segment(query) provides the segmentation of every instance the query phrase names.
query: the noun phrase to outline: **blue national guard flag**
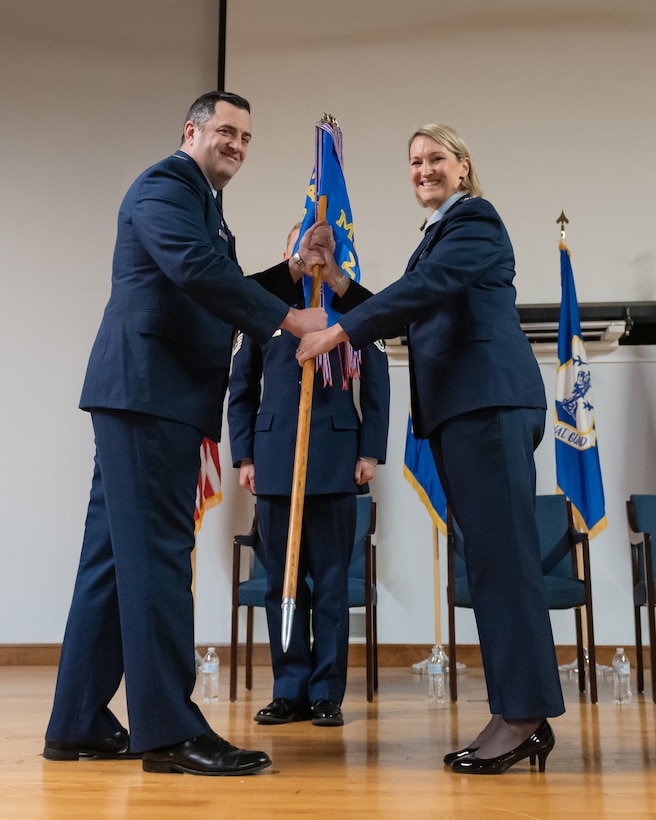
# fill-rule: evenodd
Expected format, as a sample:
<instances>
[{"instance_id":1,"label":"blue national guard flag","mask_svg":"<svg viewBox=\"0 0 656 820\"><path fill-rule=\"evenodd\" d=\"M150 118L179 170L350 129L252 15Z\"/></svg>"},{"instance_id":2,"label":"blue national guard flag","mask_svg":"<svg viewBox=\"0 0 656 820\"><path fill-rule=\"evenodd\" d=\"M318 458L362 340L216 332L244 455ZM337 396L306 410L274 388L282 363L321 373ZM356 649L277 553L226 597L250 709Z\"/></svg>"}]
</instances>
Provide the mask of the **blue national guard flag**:
<instances>
[{"instance_id":1,"label":"blue national guard flag","mask_svg":"<svg viewBox=\"0 0 656 820\"><path fill-rule=\"evenodd\" d=\"M605 507L592 399L590 369L582 339L579 310L570 258L570 251L562 241L560 247L562 300L560 309L555 410L555 444L557 489L571 500L575 524L593 537L606 527Z\"/></svg>"},{"instance_id":2,"label":"blue national guard flag","mask_svg":"<svg viewBox=\"0 0 656 820\"><path fill-rule=\"evenodd\" d=\"M428 440L422 440L415 438L412 427L412 419L409 413L408 418L404 462L404 476L417 492L422 502L426 507L435 525L442 534L446 537L446 500L437 471Z\"/></svg>"},{"instance_id":3,"label":"blue national guard flag","mask_svg":"<svg viewBox=\"0 0 656 820\"><path fill-rule=\"evenodd\" d=\"M351 209L343 172L342 145L342 132L337 122L331 115L325 115L317 125L315 132L316 142L315 165L307 191L305 206L299 237L317 221L319 200L324 195L327 201L326 220L332 229L336 245L334 255L337 264L343 272L356 282L360 281L359 264L355 244ZM343 378L359 374L360 355L347 342L346 347L347 353ZM321 288L321 306L327 311L329 327L337 322L340 317L329 307L333 295L323 282ZM332 383L328 355L317 356L317 365L324 368L324 383ZM311 276L307 275L303 277L306 305L310 305Z\"/></svg>"}]
</instances>

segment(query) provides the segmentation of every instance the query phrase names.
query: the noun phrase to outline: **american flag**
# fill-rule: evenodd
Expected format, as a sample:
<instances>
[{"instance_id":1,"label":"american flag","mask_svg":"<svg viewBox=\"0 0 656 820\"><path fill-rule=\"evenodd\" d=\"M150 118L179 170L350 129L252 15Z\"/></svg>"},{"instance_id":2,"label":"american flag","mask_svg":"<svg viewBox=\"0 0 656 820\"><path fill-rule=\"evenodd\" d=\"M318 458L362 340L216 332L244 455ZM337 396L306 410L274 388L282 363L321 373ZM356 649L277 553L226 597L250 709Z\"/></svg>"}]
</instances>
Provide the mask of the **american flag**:
<instances>
[{"instance_id":1,"label":"american flag","mask_svg":"<svg viewBox=\"0 0 656 820\"><path fill-rule=\"evenodd\" d=\"M200 530L205 511L219 504L222 500L221 483L221 475L219 457L218 444L204 437L201 447L201 464L199 474L194 515L195 529L196 535Z\"/></svg>"}]
</instances>

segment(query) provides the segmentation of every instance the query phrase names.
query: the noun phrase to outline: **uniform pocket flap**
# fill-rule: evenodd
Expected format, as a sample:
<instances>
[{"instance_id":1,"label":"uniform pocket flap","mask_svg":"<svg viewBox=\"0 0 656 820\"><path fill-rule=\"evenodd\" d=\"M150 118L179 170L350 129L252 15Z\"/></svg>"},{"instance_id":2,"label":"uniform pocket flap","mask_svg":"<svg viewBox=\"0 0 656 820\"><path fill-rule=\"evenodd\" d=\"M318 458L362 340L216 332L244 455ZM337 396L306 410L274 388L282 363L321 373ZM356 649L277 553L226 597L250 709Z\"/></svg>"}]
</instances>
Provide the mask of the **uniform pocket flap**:
<instances>
[{"instance_id":1,"label":"uniform pocket flap","mask_svg":"<svg viewBox=\"0 0 656 820\"><path fill-rule=\"evenodd\" d=\"M344 413L332 413L332 421L333 429L338 430L358 430L360 426L358 418L352 414Z\"/></svg>"},{"instance_id":2,"label":"uniform pocket flap","mask_svg":"<svg viewBox=\"0 0 656 820\"><path fill-rule=\"evenodd\" d=\"M260 412L257 416L255 422L255 432L270 431L273 425L273 421L274 417L273 413L265 412Z\"/></svg>"}]
</instances>

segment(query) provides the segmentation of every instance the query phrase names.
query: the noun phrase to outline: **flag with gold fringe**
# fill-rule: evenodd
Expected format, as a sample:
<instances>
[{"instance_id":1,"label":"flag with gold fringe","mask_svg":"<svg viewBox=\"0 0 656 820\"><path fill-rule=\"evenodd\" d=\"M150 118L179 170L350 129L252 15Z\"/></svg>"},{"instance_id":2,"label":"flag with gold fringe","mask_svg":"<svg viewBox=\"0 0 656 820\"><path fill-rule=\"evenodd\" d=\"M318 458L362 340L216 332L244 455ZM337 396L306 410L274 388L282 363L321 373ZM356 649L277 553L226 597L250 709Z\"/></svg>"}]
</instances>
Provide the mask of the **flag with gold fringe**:
<instances>
[{"instance_id":1,"label":"flag with gold fringe","mask_svg":"<svg viewBox=\"0 0 656 820\"><path fill-rule=\"evenodd\" d=\"M590 368L582 337L579 311L569 249L562 240L559 246L561 267L561 283L562 293L559 323L558 346L558 368L556 382L555 417L554 421L557 489L571 500L574 523L593 538L607 526L592 393Z\"/></svg>"},{"instance_id":2,"label":"flag with gold fringe","mask_svg":"<svg viewBox=\"0 0 656 820\"><path fill-rule=\"evenodd\" d=\"M197 489L194 515L195 529L195 535L200 531L204 515L207 510L219 504L222 500L221 479L218 444L205 437L202 442L200 451L201 461Z\"/></svg>"},{"instance_id":3,"label":"flag with gold fringe","mask_svg":"<svg viewBox=\"0 0 656 820\"><path fill-rule=\"evenodd\" d=\"M325 196L327 201L326 220L332 229L335 242L334 258L339 268L354 281L360 282L359 262L355 244L352 213L343 170L342 133L338 123L331 115L325 115L315 128L316 150L316 166L313 170L306 194L305 207L299 237L317 221L319 200ZM344 388L348 387L348 378L359 375L360 355L348 342L339 347L346 352L342 359L342 380ZM340 318L331 308L332 293L323 282L321 288L321 306L328 312L328 326L335 324ZM323 369L324 384L333 384L328 354L317 356L317 369ZM303 281L306 303L310 305L311 276L305 275ZM299 239L294 250L298 250Z\"/></svg>"},{"instance_id":4,"label":"flag with gold fringe","mask_svg":"<svg viewBox=\"0 0 656 820\"><path fill-rule=\"evenodd\" d=\"M404 476L418 494L420 499L427 509L436 527L446 537L446 500L438 474L428 440L424 440L415 438L412 427L412 419L409 413L407 427L404 461Z\"/></svg>"}]
</instances>

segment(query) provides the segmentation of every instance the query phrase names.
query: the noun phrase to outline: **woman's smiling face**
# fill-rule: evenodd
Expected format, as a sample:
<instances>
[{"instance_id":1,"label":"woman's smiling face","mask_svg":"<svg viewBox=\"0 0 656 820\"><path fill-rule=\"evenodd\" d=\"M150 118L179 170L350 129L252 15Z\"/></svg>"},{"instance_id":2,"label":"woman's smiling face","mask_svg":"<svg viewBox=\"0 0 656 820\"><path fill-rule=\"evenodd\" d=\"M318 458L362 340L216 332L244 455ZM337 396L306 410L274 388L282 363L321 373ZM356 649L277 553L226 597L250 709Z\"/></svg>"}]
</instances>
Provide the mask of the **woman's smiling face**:
<instances>
[{"instance_id":1,"label":"woman's smiling face","mask_svg":"<svg viewBox=\"0 0 656 820\"><path fill-rule=\"evenodd\" d=\"M418 199L424 206L434 211L461 188L461 181L469 174L469 158L460 159L451 151L427 136L419 135L412 142L410 148L410 171L411 181Z\"/></svg>"}]
</instances>

